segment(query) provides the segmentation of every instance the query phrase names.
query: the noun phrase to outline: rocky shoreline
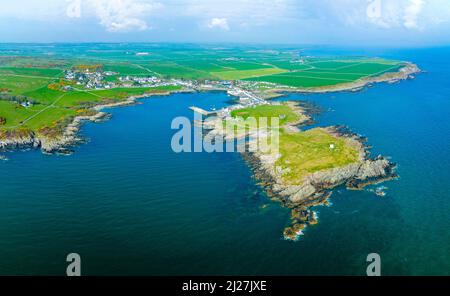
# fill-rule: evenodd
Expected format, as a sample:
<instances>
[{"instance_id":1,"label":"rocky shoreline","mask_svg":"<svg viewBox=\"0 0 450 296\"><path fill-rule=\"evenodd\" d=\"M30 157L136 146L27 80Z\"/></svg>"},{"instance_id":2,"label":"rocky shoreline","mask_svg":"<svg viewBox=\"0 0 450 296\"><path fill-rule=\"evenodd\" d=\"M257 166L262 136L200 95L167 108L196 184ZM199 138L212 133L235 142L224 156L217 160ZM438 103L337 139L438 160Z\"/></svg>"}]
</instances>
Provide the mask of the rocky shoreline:
<instances>
[{"instance_id":1,"label":"rocky shoreline","mask_svg":"<svg viewBox=\"0 0 450 296\"><path fill-rule=\"evenodd\" d=\"M307 176L301 184L292 185L283 182L282 170L278 168L276 164L277 158L256 152L248 152L242 153L243 157L252 169L255 177L271 199L281 202L284 206L291 209L291 223L283 232L285 240L297 240L307 226L316 224L318 220L317 215L311 208L318 205L326 205L333 189L344 184L348 190L360 190L369 185L391 180L398 177L395 173L396 164L381 156L370 158L365 138L355 134L343 126L332 126L324 129L330 134L338 138L345 139L346 143L359 151L359 161L345 166L316 172ZM20 133L13 137L0 140L0 151L24 149L36 149L40 148L43 153L50 154L71 154L70 147L84 140L79 137L79 130L84 122L101 122L110 118L110 114L100 111L104 109L137 104L137 99L150 96L150 95L132 96L124 101L96 106L92 108L96 113L89 116L77 116L65 128L61 136L50 138L37 136L33 133ZM300 120L285 126L292 132L300 132L299 127L313 124L312 115L321 111L316 106L303 102L287 102L291 109L300 115ZM219 133L214 128L208 132ZM172 93L165 93L160 95L169 95Z\"/></svg>"},{"instance_id":2,"label":"rocky shoreline","mask_svg":"<svg viewBox=\"0 0 450 296\"><path fill-rule=\"evenodd\" d=\"M182 89L181 91L167 92L155 94L145 94L136 96L132 96L122 101L112 103L96 105L90 109L96 112L94 115L83 115L74 117L72 121L65 127L63 133L57 136L49 137L38 135L34 132L29 131L25 132L7 132L0 139L0 151L9 151L29 149L40 149L45 154L72 154L71 147L84 141L79 135L79 131L82 125L86 122L100 123L111 118L111 114L100 111L104 109L110 108L134 105L140 103L136 100L143 98L154 96L166 96L178 92L184 92Z\"/></svg>"},{"instance_id":3,"label":"rocky shoreline","mask_svg":"<svg viewBox=\"0 0 450 296\"><path fill-rule=\"evenodd\" d=\"M366 143L366 139L351 132L348 128L341 126L324 127L324 131L337 138L344 139L346 144L359 152L358 160L348 165L331 169L322 170L309 174L297 184L293 185L284 181L282 168L277 166L276 162L281 155L269 155L258 152L248 152L242 153L243 157L253 171L255 177L271 199L280 202L286 207L291 208L291 225L284 230L284 238L290 240L297 240L299 236L306 227L317 223L317 214L310 209L314 206L327 204L334 188L343 185L350 190L360 190L369 185L391 180L398 177L395 172L396 165L381 155L371 159ZM310 112L317 112L316 108L308 108L307 104L288 102L292 110L299 113L301 121L284 126L292 132L301 132L297 125L308 126L312 121ZM212 130L213 133L220 132Z\"/></svg>"},{"instance_id":4,"label":"rocky shoreline","mask_svg":"<svg viewBox=\"0 0 450 296\"><path fill-rule=\"evenodd\" d=\"M60 153L64 154L69 152L68 147L81 141L77 134L83 122L99 122L107 118L108 114L103 112L99 112L91 116L76 116L73 120L65 129L63 134L57 137L51 137L39 136L32 132L28 132L21 135L15 135L6 139L0 140L0 151L5 151L29 149L36 149L40 148L43 153L47 154Z\"/></svg>"},{"instance_id":5,"label":"rocky shoreline","mask_svg":"<svg viewBox=\"0 0 450 296\"><path fill-rule=\"evenodd\" d=\"M391 162L386 158L382 156L378 156L374 158L365 157L358 162L342 167L316 172L308 176L302 184L298 185L293 185L285 184L274 163L267 163L263 157L256 153L244 153L243 157L250 166L256 178L272 200L281 202L285 206L291 209L291 222L293 223L284 230L284 235L285 239L296 240L305 228L309 225L317 224L317 217L315 212L311 210L312 207L320 205L327 205L333 189L344 184L348 190L361 190L368 185L375 184L398 178L398 176L395 172L396 164Z\"/></svg>"},{"instance_id":6,"label":"rocky shoreline","mask_svg":"<svg viewBox=\"0 0 450 296\"><path fill-rule=\"evenodd\" d=\"M349 83L345 83L332 86L323 87L307 88L285 88L281 87L271 90L272 95L267 99L279 97L283 93L287 92L294 93L325 93L347 91L356 92L361 90L370 85L380 83L396 83L403 80L414 79L414 75L423 72L417 65L408 62L396 72L387 72L379 76L373 76L365 78L360 79L356 81Z\"/></svg>"},{"instance_id":7,"label":"rocky shoreline","mask_svg":"<svg viewBox=\"0 0 450 296\"><path fill-rule=\"evenodd\" d=\"M346 143L356 149L359 153L358 161L342 167L318 171L310 174L298 184L294 185L284 182L282 170L276 166L277 157L269 156L256 152L248 152L242 153L243 157L252 169L256 178L272 200L280 201L285 206L291 209L291 225L284 230L284 239L296 240L305 228L318 222L316 213L310 208L319 205L326 205L333 189L343 185L350 190L360 190L369 185L391 180L398 177L395 172L396 165L381 155L371 159L366 143L366 139L353 133L343 126L334 126L323 129L334 137L344 139ZM30 132L3 132L0 136L0 151L27 149L38 149L47 154L67 154L71 153L70 147L82 141L79 135L79 130L84 122L101 122L109 119L111 115L102 111L103 109L138 104L137 99L146 97L168 95L179 92L187 92L191 90L181 90L172 92L134 96L130 97L125 100L112 103L94 106L90 109L96 113L91 115L76 116L65 128L61 135L54 137L47 137ZM412 78L413 74L421 72L416 65L408 63L405 67L394 73L386 73L381 76L358 80L354 83L321 89L309 90L296 90L299 92L331 92L348 90L352 91L358 90L372 83L391 82ZM300 121L285 126L292 132L300 132L298 125L310 125L313 121L311 115L321 111L316 107L304 102L289 102L290 107L300 115ZM275 93L297 91L290 89L277 89ZM221 133L212 128L209 133Z\"/></svg>"},{"instance_id":8,"label":"rocky shoreline","mask_svg":"<svg viewBox=\"0 0 450 296\"><path fill-rule=\"evenodd\" d=\"M102 109L136 104L138 99L157 95L158 96L169 95L173 93L186 92L192 92L192 90L180 90L171 92L152 94L145 94L136 96L132 96L122 101L94 106L91 110L98 112L91 116L80 116L74 117L73 121L66 126L62 134L58 136L48 137L31 132L18 132L20 133L6 132L0 135L0 151L18 150L25 149L41 149L43 153L49 154L58 153L67 154L71 152L69 147L83 140L78 135L79 129L84 122L99 122L108 119L109 115L101 111ZM341 84L337 86L332 86L324 88L308 89L284 89L282 88L270 90L272 95L266 98L269 99L276 96L280 96L282 92L319 93L342 91L357 91L372 83L386 82L390 83L411 78L415 74L421 72L417 65L410 63L406 63L398 72L389 72L379 76L362 79L349 84ZM214 91L214 89L209 89L206 91Z\"/></svg>"}]
</instances>

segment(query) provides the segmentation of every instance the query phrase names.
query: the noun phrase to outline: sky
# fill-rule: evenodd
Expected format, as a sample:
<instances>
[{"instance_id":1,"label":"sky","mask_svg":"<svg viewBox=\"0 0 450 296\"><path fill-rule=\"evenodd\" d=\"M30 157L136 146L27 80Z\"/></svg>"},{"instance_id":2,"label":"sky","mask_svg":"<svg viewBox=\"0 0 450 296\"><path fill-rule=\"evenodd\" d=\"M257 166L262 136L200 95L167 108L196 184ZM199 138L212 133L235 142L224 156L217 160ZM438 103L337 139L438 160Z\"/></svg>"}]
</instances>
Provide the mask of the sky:
<instances>
[{"instance_id":1,"label":"sky","mask_svg":"<svg viewBox=\"0 0 450 296\"><path fill-rule=\"evenodd\" d=\"M0 42L216 42L263 43L368 46L440 46L450 45L450 0L444 0L38 0L0 0Z\"/></svg>"}]
</instances>

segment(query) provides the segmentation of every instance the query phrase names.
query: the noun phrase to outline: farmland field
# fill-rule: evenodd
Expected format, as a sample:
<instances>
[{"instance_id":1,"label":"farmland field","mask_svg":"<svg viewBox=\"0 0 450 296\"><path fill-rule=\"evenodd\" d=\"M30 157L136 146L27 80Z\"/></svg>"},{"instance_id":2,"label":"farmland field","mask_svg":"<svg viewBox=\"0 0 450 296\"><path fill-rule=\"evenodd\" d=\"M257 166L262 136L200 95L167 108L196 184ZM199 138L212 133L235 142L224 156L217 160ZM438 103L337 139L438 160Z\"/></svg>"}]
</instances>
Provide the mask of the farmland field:
<instances>
[{"instance_id":1,"label":"farmland field","mask_svg":"<svg viewBox=\"0 0 450 296\"><path fill-rule=\"evenodd\" d=\"M282 156L276 163L284 169L289 168L289 172L284 175L284 181L291 184L301 184L304 177L313 172L335 168L344 166L357 161L359 156L357 150L345 143L345 140L333 136L320 128L313 129L298 133L294 133L282 132L280 136L280 152ZM330 150L330 144L334 145L334 149Z\"/></svg>"},{"instance_id":2,"label":"farmland field","mask_svg":"<svg viewBox=\"0 0 450 296\"><path fill-rule=\"evenodd\" d=\"M166 86L150 88L132 86L124 87L119 84L119 78L127 76L140 77L154 76L163 79L182 79L192 81L243 81L256 83L255 89L270 90L270 86L257 84L262 81L275 84L275 88L286 86L298 88L310 88L332 86L356 81L365 77L374 76L399 69L404 63L373 58L357 57L317 57L303 56L301 51L293 48L267 49L248 47L229 47L190 45L146 44L123 45L91 44L41 46L37 45L16 45L13 52L10 45L2 44L0 48L0 117L7 119L0 129L27 128L34 130L45 127L51 127L68 116L76 114L78 110L106 101L115 100L122 100L130 96L179 90L180 86ZM87 89L64 79L64 71L71 69L98 69L110 73L105 78L106 82L120 85L109 89ZM29 100L35 104L31 107L21 107L19 100Z\"/></svg>"},{"instance_id":3,"label":"farmland field","mask_svg":"<svg viewBox=\"0 0 450 296\"><path fill-rule=\"evenodd\" d=\"M306 62L303 64L304 68L292 70L291 71L277 74L248 78L246 80L266 82L295 87L311 88L312 87L321 87L346 83L350 83L362 78L380 75L386 72L396 72L400 67L402 63L384 62L378 62L371 60L358 60L354 61L326 61Z\"/></svg>"}]
</instances>

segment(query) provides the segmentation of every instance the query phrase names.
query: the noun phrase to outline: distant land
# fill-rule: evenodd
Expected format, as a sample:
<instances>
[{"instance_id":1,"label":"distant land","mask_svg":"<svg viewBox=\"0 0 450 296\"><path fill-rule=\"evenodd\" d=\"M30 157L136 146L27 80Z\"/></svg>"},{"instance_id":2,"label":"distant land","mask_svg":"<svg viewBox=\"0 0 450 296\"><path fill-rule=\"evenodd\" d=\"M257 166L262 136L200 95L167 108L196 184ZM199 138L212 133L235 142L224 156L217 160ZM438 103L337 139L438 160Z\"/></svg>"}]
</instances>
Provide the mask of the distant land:
<instances>
[{"instance_id":1,"label":"distant land","mask_svg":"<svg viewBox=\"0 0 450 296\"><path fill-rule=\"evenodd\" d=\"M421 70L413 63L370 57L316 57L303 55L300 50L276 50L239 48L177 47L154 46L144 51L137 47L125 48L121 45L108 45L50 46L0 45L0 149L40 148L44 153L71 153L70 147L79 141L78 131L83 122L105 120L109 114L100 111L104 108L138 103L135 99L158 95L168 95L175 92L224 91L235 98L235 104L213 113L218 115L209 120L210 130L219 135L221 131L217 128L224 120L238 124L245 118L276 117L280 118L280 154L244 153L255 174L271 197L292 209L292 224L284 230L285 239L296 240L306 226L317 223L316 214L309 208L326 203L335 187L344 184L350 189L361 189L368 185L396 178L395 164L381 156L370 158L362 137L341 127L318 128L302 131L301 127L309 124L312 120L307 107L291 102L281 104L270 100L287 92L315 93L343 91L357 91L372 83L385 82L391 83L412 78ZM207 110L191 107L194 111L210 114Z\"/></svg>"},{"instance_id":2,"label":"distant land","mask_svg":"<svg viewBox=\"0 0 450 296\"><path fill-rule=\"evenodd\" d=\"M403 79L418 71L417 66L405 62L363 57L320 57L304 56L301 51L292 49L224 48L185 45L175 46L127 47L121 44L95 45L5 45L0 45L0 147L29 146L38 147L47 152L58 150L60 146L72 142L80 121L89 119L98 120L104 115L98 111L103 106L126 104L138 97L182 91L193 91L214 89L229 90L234 87L252 92L263 98L273 97L284 91L299 92L320 92L358 89L370 83Z\"/></svg>"}]
</instances>

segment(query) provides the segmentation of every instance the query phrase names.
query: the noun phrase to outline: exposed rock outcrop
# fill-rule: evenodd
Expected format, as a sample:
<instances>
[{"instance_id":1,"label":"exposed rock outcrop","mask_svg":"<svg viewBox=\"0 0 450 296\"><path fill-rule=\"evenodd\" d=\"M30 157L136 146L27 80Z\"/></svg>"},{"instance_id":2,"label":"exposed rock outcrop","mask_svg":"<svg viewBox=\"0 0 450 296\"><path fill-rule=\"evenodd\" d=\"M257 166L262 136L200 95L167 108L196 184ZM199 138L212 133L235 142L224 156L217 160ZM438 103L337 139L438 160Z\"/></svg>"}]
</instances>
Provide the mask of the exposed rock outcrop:
<instances>
[{"instance_id":1,"label":"exposed rock outcrop","mask_svg":"<svg viewBox=\"0 0 450 296\"><path fill-rule=\"evenodd\" d=\"M325 204L332 193L332 189L344 184L348 189L359 190L369 185L396 178L395 170L396 165L384 157L380 156L374 158L370 158L365 138L353 133L343 126L335 126L324 129L327 133L344 140L346 144L360 153L356 161L344 166L321 170L312 173L294 183L285 181L283 169L277 165L277 160L282 156L278 154L270 154L255 152L247 152L243 154L244 158L250 165L255 175L272 199L280 201L287 207L292 208L292 225L286 228L284 234L286 239L297 239L307 225L317 224L318 220L315 212L310 209L314 206ZM306 111L298 105L293 110L302 114L302 121L294 124L308 124L310 120ZM220 133L220 130L211 130L215 134ZM301 132L297 130L292 132Z\"/></svg>"},{"instance_id":2,"label":"exposed rock outcrop","mask_svg":"<svg viewBox=\"0 0 450 296\"><path fill-rule=\"evenodd\" d=\"M68 147L82 140L78 135L81 124L86 121L97 122L107 119L109 115L103 112L98 112L91 116L81 116L75 117L73 121L68 125L66 127L61 135L49 137L43 134L38 134L34 132L26 130L12 131L5 132L0 138L0 151L13 150L28 149L30 148L35 149L40 148L43 152L48 154L55 153L68 153Z\"/></svg>"},{"instance_id":3,"label":"exposed rock outcrop","mask_svg":"<svg viewBox=\"0 0 450 296\"><path fill-rule=\"evenodd\" d=\"M191 92L188 90L178 90L169 92L146 94L132 96L124 100L111 102L88 107L89 111L94 115L82 115L74 117L72 121L63 123L62 126L62 131L55 131L50 128L45 128L49 133L41 132L36 132L21 128L12 131L4 130L0 130L0 151L26 149L33 148L35 149L40 148L43 153L50 154L58 153L59 154L67 154L71 153L70 148L73 145L78 143L83 140L78 135L79 130L83 122L100 122L109 119L110 114L100 111L106 108L110 108L138 104L137 99L147 97L169 95L173 93L186 92Z\"/></svg>"},{"instance_id":4,"label":"exposed rock outcrop","mask_svg":"<svg viewBox=\"0 0 450 296\"><path fill-rule=\"evenodd\" d=\"M40 140L36 138L35 134L33 132L26 130L19 131L6 131L0 134L0 151L21 149L36 148L40 147Z\"/></svg>"}]
</instances>

